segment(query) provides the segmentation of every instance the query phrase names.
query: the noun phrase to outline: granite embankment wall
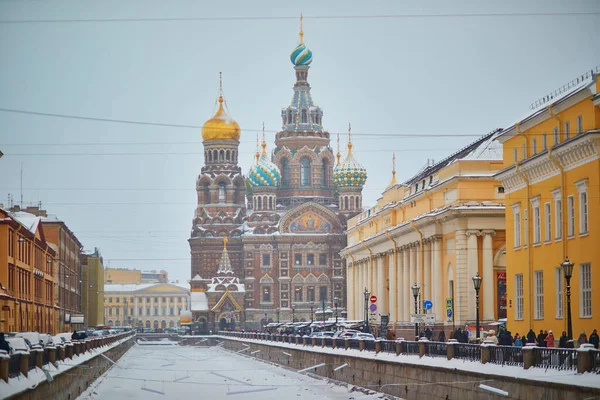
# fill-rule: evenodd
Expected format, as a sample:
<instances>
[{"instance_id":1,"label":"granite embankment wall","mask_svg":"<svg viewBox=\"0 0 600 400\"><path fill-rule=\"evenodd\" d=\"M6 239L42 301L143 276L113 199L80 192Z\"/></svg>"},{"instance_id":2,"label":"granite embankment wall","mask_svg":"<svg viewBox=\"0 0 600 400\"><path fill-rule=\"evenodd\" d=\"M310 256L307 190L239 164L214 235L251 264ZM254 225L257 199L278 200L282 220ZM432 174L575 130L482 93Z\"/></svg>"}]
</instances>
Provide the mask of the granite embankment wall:
<instances>
[{"instance_id":1,"label":"granite embankment wall","mask_svg":"<svg viewBox=\"0 0 600 400\"><path fill-rule=\"evenodd\" d=\"M327 365L308 371L314 374L366 388L376 390L408 400L446 399L451 400L487 400L507 398L478 388L480 384L488 385L508 392L510 399L579 400L600 397L600 389L566 384L532 380L517 377L487 374L456 369L409 363L404 363L400 360L375 359L371 353L365 358L356 350L333 349L326 352L315 350L310 346L302 346L260 342L262 341L221 337L225 349L249 355L273 363L299 370L322 364ZM349 365L337 371L334 369L344 364ZM538 375L545 375L545 371L541 368ZM550 378L553 371L547 371Z\"/></svg>"}]
</instances>

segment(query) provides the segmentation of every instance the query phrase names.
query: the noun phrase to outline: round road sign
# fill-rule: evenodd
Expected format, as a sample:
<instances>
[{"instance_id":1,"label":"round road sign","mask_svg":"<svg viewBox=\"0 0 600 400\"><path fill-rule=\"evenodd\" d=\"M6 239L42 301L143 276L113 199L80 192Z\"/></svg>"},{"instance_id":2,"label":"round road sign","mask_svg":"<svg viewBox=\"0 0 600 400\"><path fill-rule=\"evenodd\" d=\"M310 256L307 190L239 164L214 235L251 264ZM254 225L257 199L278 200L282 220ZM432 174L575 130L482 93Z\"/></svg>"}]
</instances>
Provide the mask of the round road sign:
<instances>
[{"instance_id":1,"label":"round road sign","mask_svg":"<svg viewBox=\"0 0 600 400\"><path fill-rule=\"evenodd\" d=\"M429 310L432 309L432 302L430 300L426 300L424 303L424 306L425 310Z\"/></svg>"},{"instance_id":2,"label":"round road sign","mask_svg":"<svg viewBox=\"0 0 600 400\"><path fill-rule=\"evenodd\" d=\"M375 303L377 301L377 297L374 295L373 294L370 298L370 302L373 303Z\"/></svg>"},{"instance_id":3,"label":"round road sign","mask_svg":"<svg viewBox=\"0 0 600 400\"><path fill-rule=\"evenodd\" d=\"M371 304L369 308L371 312L375 312L377 309L377 308L376 304Z\"/></svg>"}]
</instances>

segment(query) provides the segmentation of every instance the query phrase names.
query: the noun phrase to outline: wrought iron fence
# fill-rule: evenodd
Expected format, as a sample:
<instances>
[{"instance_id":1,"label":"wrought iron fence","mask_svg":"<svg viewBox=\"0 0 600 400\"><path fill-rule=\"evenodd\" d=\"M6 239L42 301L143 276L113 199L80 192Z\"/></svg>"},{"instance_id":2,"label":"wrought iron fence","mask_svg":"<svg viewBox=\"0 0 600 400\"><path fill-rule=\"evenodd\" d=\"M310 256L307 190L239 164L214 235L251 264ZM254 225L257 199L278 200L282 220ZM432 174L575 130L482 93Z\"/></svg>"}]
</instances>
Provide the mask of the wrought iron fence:
<instances>
[{"instance_id":1,"label":"wrought iron fence","mask_svg":"<svg viewBox=\"0 0 600 400\"><path fill-rule=\"evenodd\" d=\"M577 370L577 356L578 352L576 349L552 348L541 348L537 347L533 349L533 366L547 369L568 370Z\"/></svg>"},{"instance_id":2,"label":"wrought iron fence","mask_svg":"<svg viewBox=\"0 0 600 400\"><path fill-rule=\"evenodd\" d=\"M45 349L43 353L43 365L44 365L49 363L49 350L47 349Z\"/></svg>"},{"instance_id":3,"label":"wrought iron fence","mask_svg":"<svg viewBox=\"0 0 600 400\"><path fill-rule=\"evenodd\" d=\"M360 348L359 341L358 339L349 339L349 348L354 349L358 349Z\"/></svg>"},{"instance_id":4,"label":"wrought iron fence","mask_svg":"<svg viewBox=\"0 0 600 400\"><path fill-rule=\"evenodd\" d=\"M13 378L19 376L20 372L20 368L21 354L14 354L10 356L9 365L9 377Z\"/></svg>"},{"instance_id":5,"label":"wrought iron fence","mask_svg":"<svg viewBox=\"0 0 600 400\"><path fill-rule=\"evenodd\" d=\"M590 357L591 365L590 372L598 374L600 374L600 351L596 350L591 350L590 353Z\"/></svg>"},{"instance_id":6,"label":"wrought iron fence","mask_svg":"<svg viewBox=\"0 0 600 400\"><path fill-rule=\"evenodd\" d=\"M386 340L381 340L380 343L382 352L394 353L395 355L396 349L396 344L394 341Z\"/></svg>"},{"instance_id":7,"label":"wrought iron fence","mask_svg":"<svg viewBox=\"0 0 600 400\"><path fill-rule=\"evenodd\" d=\"M332 348L333 346L333 341L336 340L330 337L326 337L322 339L325 341L325 347L329 347Z\"/></svg>"},{"instance_id":8,"label":"wrought iron fence","mask_svg":"<svg viewBox=\"0 0 600 400\"><path fill-rule=\"evenodd\" d=\"M503 365L523 366L523 355L521 347L503 346L489 346L490 350L490 358L489 362L491 363Z\"/></svg>"},{"instance_id":9,"label":"wrought iron fence","mask_svg":"<svg viewBox=\"0 0 600 400\"><path fill-rule=\"evenodd\" d=\"M454 358L467 360L472 361L481 361L481 346L473 344L457 344L459 343L453 345L455 350L454 354Z\"/></svg>"},{"instance_id":10,"label":"wrought iron fence","mask_svg":"<svg viewBox=\"0 0 600 400\"><path fill-rule=\"evenodd\" d=\"M425 354L426 356L435 357L447 357L447 344L444 342L425 342Z\"/></svg>"},{"instance_id":11,"label":"wrought iron fence","mask_svg":"<svg viewBox=\"0 0 600 400\"><path fill-rule=\"evenodd\" d=\"M36 364L37 352L33 351L31 352L30 353L28 363L28 370L31 370L36 368Z\"/></svg>"},{"instance_id":12,"label":"wrought iron fence","mask_svg":"<svg viewBox=\"0 0 600 400\"><path fill-rule=\"evenodd\" d=\"M363 340L364 342L364 349L368 351L371 351L375 352L376 350L376 342L373 340Z\"/></svg>"},{"instance_id":13,"label":"wrought iron fence","mask_svg":"<svg viewBox=\"0 0 600 400\"><path fill-rule=\"evenodd\" d=\"M402 344L402 350L401 354L414 355L419 355L420 353L419 347L419 343L415 341L403 341Z\"/></svg>"}]
</instances>

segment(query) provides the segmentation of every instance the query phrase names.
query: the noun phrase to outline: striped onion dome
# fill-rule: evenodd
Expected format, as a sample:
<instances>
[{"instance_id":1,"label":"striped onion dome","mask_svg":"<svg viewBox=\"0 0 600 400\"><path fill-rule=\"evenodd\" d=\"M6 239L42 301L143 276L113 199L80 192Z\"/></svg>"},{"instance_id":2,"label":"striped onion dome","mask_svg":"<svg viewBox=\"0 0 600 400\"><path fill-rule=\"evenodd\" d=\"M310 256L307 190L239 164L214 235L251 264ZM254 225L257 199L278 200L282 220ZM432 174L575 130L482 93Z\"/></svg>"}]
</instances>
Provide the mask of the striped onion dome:
<instances>
[{"instance_id":1,"label":"striped onion dome","mask_svg":"<svg viewBox=\"0 0 600 400\"><path fill-rule=\"evenodd\" d=\"M310 65L313 59L311 51L306 47L304 43L300 43L293 51L290 56L290 60L295 66L299 66L303 65L306 66Z\"/></svg>"},{"instance_id":2,"label":"striped onion dome","mask_svg":"<svg viewBox=\"0 0 600 400\"><path fill-rule=\"evenodd\" d=\"M263 148L262 153L256 164L251 167L247 177L247 182L253 187L277 187L280 181L280 172L277 166L269 160L266 150L266 144L263 140L262 146Z\"/></svg>"}]
</instances>

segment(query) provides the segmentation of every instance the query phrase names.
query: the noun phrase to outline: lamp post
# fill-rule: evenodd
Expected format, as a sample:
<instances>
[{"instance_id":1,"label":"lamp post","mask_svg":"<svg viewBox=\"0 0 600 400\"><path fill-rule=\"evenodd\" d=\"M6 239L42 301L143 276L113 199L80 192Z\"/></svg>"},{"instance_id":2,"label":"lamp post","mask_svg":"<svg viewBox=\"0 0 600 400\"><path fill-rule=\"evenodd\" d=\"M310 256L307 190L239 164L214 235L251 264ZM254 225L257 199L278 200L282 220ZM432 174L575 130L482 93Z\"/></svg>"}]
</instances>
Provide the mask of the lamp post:
<instances>
[{"instance_id":1,"label":"lamp post","mask_svg":"<svg viewBox=\"0 0 600 400\"><path fill-rule=\"evenodd\" d=\"M263 330L266 331L266 327L268 322L267 317L267 313L265 310L264 317L264 326Z\"/></svg>"},{"instance_id":2,"label":"lamp post","mask_svg":"<svg viewBox=\"0 0 600 400\"><path fill-rule=\"evenodd\" d=\"M566 282L567 307L567 316L568 332L568 336L569 340L573 340L572 331L571 303L571 290L570 281L573 273L574 263L570 262L569 258L567 256L561 266Z\"/></svg>"},{"instance_id":3,"label":"lamp post","mask_svg":"<svg viewBox=\"0 0 600 400\"><path fill-rule=\"evenodd\" d=\"M420 288L416 283L411 287L414 299L415 311L415 316L417 315L418 311L418 299ZM415 336L418 337L419 335L419 326L418 322L415 322Z\"/></svg>"},{"instance_id":4,"label":"lamp post","mask_svg":"<svg viewBox=\"0 0 600 400\"><path fill-rule=\"evenodd\" d=\"M480 339L479 312L479 291L481 286L482 276L481 278L477 272L476 276L472 277L474 287L476 294L476 338Z\"/></svg>"},{"instance_id":5,"label":"lamp post","mask_svg":"<svg viewBox=\"0 0 600 400\"><path fill-rule=\"evenodd\" d=\"M323 324L323 331L325 328L325 299L323 296L322 301L322 308Z\"/></svg>"},{"instance_id":6,"label":"lamp post","mask_svg":"<svg viewBox=\"0 0 600 400\"><path fill-rule=\"evenodd\" d=\"M278 324L280 321L280 308L276 308L277 322Z\"/></svg>"},{"instance_id":7,"label":"lamp post","mask_svg":"<svg viewBox=\"0 0 600 400\"><path fill-rule=\"evenodd\" d=\"M313 313L314 305L314 301L311 301L310 304L311 321L311 323L314 322Z\"/></svg>"},{"instance_id":8,"label":"lamp post","mask_svg":"<svg viewBox=\"0 0 600 400\"><path fill-rule=\"evenodd\" d=\"M339 301L338 297L334 297L335 316L336 329L337 329L338 317L338 301Z\"/></svg>"},{"instance_id":9,"label":"lamp post","mask_svg":"<svg viewBox=\"0 0 600 400\"><path fill-rule=\"evenodd\" d=\"M292 323L295 322L295 304L292 304Z\"/></svg>"},{"instance_id":10,"label":"lamp post","mask_svg":"<svg viewBox=\"0 0 600 400\"><path fill-rule=\"evenodd\" d=\"M370 293L365 286L364 293L364 328L366 333L370 332L369 331L368 318L368 307L369 297Z\"/></svg>"}]
</instances>

